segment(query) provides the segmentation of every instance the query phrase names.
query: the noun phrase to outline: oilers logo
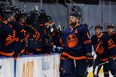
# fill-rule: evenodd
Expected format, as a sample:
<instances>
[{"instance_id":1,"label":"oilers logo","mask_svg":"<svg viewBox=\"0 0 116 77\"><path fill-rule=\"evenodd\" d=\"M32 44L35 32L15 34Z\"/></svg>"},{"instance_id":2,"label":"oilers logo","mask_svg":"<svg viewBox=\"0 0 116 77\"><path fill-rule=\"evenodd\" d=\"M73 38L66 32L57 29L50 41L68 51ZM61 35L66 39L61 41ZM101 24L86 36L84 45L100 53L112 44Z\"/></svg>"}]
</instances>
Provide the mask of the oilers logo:
<instances>
[{"instance_id":1,"label":"oilers logo","mask_svg":"<svg viewBox=\"0 0 116 77\"><path fill-rule=\"evenodd\" d=\"M67 45L70 49L71 48L75 47L78 43L78 38L74 35L76 34L70 34L67 38Z\"/></svg>"},{"instance_id":2,"label":"oilers logo","mask_svg":"<svg viewBox=\"0 0 116 77\"><path fill-rule=\"evenodd\" d=\"M103 54L104 53L104 49L103 46L100 45L97 49L98 44L94 47L96 48L96 52L99 54Z\"/></svg>"}]
</instances>

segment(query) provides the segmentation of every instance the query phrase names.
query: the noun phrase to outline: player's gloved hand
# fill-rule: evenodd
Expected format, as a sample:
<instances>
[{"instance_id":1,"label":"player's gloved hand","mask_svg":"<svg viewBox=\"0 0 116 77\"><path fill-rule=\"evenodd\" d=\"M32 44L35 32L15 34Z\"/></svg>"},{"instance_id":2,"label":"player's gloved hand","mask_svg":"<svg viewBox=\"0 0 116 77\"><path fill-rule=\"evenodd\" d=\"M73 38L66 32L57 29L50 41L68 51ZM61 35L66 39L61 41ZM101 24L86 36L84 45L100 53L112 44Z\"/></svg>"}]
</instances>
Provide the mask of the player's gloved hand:
<instances>
[{"instance_id":1,"label":"player's gloved hand","mask_svg":"<svg viewBox=\"0 0 116 77\"><path fill-rule=\"evenodd\" d=\"M62 47L58 47L55 45L53 45L53 49L54 53L61 53L62 52L64 48Z\"/></svg>"},{"instance_id":2,"label":"player's gloved hand","mask_svg":"<svg viewBox=\"0 0 116 77\"><path fill-rule=\"evenodd\" d=\"M53 45L53 49L54 53L57 47L55 46L57 45Z\"/></svg>"},{"instance_id":3,"label":"player's gloved hand","mask_svg":"<svg viewBox=\"0 0 116 77\"><path fill-rule=\"evenodd\" d=\"M63 47L57 47L58 51L60 51L60 53L63 49Z\"/></svg>"},{"instance_id":4,"label":"player's gloved hand","mask_svg":"<svg viewBox=\"0 0 116 77\"><path fill-rule=\"evenodd\" d=\"M86 56L86 62L88 63L89 67L93 66L93 58L92 53L87 53Z\"/></svg>"}]
</instances>

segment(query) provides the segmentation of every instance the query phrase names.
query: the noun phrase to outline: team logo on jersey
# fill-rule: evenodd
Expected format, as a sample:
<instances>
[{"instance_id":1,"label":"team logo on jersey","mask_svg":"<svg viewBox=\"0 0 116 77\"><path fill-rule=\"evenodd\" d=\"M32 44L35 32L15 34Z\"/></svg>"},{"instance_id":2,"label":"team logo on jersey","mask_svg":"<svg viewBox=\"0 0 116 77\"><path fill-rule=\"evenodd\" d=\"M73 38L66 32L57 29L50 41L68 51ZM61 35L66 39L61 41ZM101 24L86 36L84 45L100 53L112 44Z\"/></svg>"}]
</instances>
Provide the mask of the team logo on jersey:
<instances>
[{"instance_id":1,"label":"team logo on jersey","mask_svg":"<svg viewBox=\"0 0 116 77\"><path fill-rule=\"evenodd\" d=\"M67 44L69 48L73 48L74 47L78 44L78 39L74 34L70 34L67 39Z\"/></svg>"},{"instance_id":2,"label":"team logo on jersey","mask_svg":"<svg viewBox=\"0 0 116 77\"><path fill-rule=\"evenodd\" d=\"M96 48L96 52L99 54L103 54L104 50L103 46L99 45L99 47L98 48L98 44L94 47Z\"/></svg>"}]
</instances>

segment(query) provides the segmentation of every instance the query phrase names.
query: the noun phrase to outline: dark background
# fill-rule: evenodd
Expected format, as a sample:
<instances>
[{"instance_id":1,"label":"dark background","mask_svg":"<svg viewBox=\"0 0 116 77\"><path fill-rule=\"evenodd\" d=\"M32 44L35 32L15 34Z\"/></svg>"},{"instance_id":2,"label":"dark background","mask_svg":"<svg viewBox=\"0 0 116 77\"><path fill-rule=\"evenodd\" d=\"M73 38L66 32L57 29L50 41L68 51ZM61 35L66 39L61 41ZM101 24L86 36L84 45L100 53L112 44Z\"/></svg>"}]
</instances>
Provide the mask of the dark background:
<instances>
[{"instance_id":1,"label":"dark background","mask_svg":"<svg viewBox=\"0 0 116 77\"><path fill-rule=\"evenodd\" d=\"M69 1L71 0L43 0L43 3L62 3L60 4L65 3L65 1L68 3L72 3L70 2L72 1L76 3L80 3L89 4L98 4L99 2L99 0L73 0ZM20 2L40 2L42 0L17 0ZM116 2L116 0L100 0L103 1L107 1ZM7 1L5 0L0 0L1 1ZM9 1L10 1L11 0L9 0Z\"/></svg>"}]
</instances>

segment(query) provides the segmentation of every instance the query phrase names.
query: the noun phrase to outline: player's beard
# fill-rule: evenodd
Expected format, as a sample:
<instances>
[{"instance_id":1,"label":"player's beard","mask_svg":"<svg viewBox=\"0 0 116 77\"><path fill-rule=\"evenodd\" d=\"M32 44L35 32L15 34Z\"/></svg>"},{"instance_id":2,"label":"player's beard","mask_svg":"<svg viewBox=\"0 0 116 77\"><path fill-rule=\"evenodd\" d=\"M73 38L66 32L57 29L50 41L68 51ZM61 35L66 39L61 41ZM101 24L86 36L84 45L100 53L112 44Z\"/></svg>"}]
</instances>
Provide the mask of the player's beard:
<instances>
[{"instance_id":1,"label":"player's beard","mask_svg":"<svg viewBox=\"0 0 116 77\"><path fill-rule=\"evenodd\" d=\"M70 27L74 27L77 23L75 20L75 22L69 21L69 23Z\"/></svg>"},{"instance_id":2,"label":"player's beard","mask_svg":"<svg viewBox=\"0 0 116 77\"><path fill-rule=\"evenodd\" d=\"M113 29L112 31L111 29L106 32L110 35L112 35L113 31Z\"/></svg>"},{"instance_id":3,"label":"player's beard","mask_svg":"<svg viewBox=\"0 0 116 77\"><path fill-rule=\"evenodd\" d=\"M100 34L103 32L99 32L94 34L99 38L100 38Z\"/></svg>"}]
</instances>

